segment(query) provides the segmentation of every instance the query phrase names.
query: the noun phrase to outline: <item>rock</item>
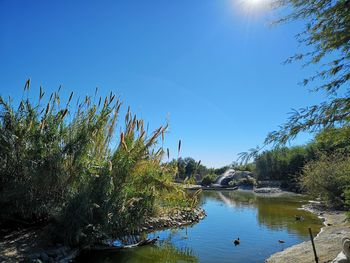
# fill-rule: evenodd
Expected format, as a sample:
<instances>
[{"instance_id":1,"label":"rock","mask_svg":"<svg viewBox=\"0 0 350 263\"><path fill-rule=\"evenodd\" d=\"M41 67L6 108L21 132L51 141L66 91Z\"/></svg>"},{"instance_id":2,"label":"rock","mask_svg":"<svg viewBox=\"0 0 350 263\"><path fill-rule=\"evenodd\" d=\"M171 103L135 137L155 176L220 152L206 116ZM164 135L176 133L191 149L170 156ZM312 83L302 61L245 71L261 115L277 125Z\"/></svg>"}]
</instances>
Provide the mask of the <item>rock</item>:
<instances>
[{"instance_id":1,"label":"rock","mask_svg":"<svg viewBox=\"0 0 350 263\"><path fill-rule=\"evenodd\" d=\"M278 193L282 192L281 189L277 188L267 187L263 188L257 188L253 191L256 193Z\"/></svg>"},{"instance_id":2,"label":"rock","mask_svg":"<svg viewBox=\"0 0 350 263\"><path fill-rule=\"evenodd\" d=\"M348 263L350 262L349 259L347 259L346 255L342 252L340 252L336 258L331 262L334 263Z\"/></svg>"}]
</instances>

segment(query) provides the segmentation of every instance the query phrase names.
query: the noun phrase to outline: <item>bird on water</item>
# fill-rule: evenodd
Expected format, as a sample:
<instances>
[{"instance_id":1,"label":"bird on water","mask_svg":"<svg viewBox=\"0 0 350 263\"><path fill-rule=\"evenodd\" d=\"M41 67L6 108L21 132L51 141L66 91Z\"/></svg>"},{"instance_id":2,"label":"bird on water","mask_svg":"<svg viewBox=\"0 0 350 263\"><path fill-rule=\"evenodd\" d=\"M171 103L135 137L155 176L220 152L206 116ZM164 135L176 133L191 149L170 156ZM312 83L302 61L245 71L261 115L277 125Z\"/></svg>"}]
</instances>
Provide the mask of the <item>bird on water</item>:
<instances>
[{"instance_id":1,"label":"bird on water","mask_svg":"<svg viewBox=\"0 0 350 263\"><path fill-rule=\"evenodd\" d=\"M235 246L236 246L240 244L240 240L239 237L235 240L234 241Z\"/></svg>"}]
</instances>

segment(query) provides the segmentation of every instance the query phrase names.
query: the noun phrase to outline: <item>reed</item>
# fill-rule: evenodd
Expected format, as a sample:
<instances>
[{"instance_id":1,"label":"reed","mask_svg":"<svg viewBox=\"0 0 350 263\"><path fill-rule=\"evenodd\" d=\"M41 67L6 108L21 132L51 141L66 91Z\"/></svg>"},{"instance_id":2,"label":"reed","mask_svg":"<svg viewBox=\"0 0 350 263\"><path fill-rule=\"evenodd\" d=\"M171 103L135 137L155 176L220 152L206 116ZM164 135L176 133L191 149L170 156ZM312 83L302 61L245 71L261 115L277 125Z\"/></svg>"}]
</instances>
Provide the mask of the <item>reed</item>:
<instances>
[{"instance_id":1,"label":"reed","mask_svg":"<svg viewBox=\"0 0 350 263\"><path fill-rule=\"evenodd\" d=\"M30 222L41 220L51 220L54 237L72 245L91 243L110 236L124 236L129 233L135 233L146 218L163 210L193 206L193 200L177 186L173 182L173 176L176 172L177 167L171 164L162 164L161 160L165 151L159 145L164 139L164 134L168 126L162 126L150 133L144 130L144 121L132 115L130 106L127 111L124 124L120 124L118 118L122 104L113 93L103 99L97 96L97 88L94 98L87 96L83 102L77 101L76 107L71 106L75 93L71 93L66 103L62 103L59 90L51 95L45 105L45 91L40 87L39 98L36 103L29 99L22 99L16 109L11 99L7 100L0 96L0 205L2 209L0 216L0 222L19 220ZM30 93L30 79L25 84L24 92ZM118 142L114 148L111 143L116 137ZM118 135L116 131L117 127L122 128Z\"/></svg>"}]
</instances>

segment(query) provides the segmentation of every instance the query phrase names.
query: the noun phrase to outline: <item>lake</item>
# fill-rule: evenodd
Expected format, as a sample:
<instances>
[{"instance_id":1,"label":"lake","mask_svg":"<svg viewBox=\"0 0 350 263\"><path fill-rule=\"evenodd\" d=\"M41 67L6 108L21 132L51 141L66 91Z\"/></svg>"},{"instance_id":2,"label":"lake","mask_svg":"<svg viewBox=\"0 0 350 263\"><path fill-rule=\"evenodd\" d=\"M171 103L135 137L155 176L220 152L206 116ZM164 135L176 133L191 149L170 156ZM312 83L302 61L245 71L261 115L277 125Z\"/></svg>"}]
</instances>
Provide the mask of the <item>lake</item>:
<instances>
[{"instance_id":1,"label":"lake","mask_svg":"<svg viewBox=\"0 0 350 263\"><path fill-rule=\"evenodd\" d=\"M321 222L314 214L298 209L308 201L305 197L292 194L284 194L280 196L258 195L250 191L239 191L206 191L202 193L201 204L208 215L205 219L194 225L182 228L159 231L149 234L149 238L159 236L160 240L156 245L152 245L122 250L111 253L91 253L82 257L80 261L99 263L169 262L253 262L262 262L272 254L293 245L309 239L308 228L311 227L315 236L322 226ZM241 243L236 247L233 242L239 236ZM305 219L301 221L295 220L296 215L301 216ZM277 242L282 239L285 243Z\"/></svg>"}]
</instances>

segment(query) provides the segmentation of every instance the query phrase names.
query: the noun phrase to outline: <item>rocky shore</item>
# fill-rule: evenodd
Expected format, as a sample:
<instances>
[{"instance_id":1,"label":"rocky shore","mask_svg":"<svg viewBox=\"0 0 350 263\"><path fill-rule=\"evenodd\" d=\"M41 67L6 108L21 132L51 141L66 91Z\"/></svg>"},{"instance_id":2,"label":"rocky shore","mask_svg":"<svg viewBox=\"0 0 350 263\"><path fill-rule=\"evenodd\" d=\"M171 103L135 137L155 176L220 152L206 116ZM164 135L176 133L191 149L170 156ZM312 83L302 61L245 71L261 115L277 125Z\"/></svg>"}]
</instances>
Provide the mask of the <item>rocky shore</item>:
<instances>
[{"instance_id":1,"label":"rocky shore","mask_svg":"<svg viewBox=\"0 0 350 263\"><path fill-rule=\"evenodd\" d=\"M11 263L20 262L41 263L52 262L65 263L70 262L79 255L81 249L68 247L61 244L48 245L48 243L45 239L45 229L41 228L29 228L21 230L1 233L0 244L0 262L6 262ZM140 229L140 232L150 232L167 228L178 227L184 226L196 223L203 219L206 215L204 210L201 208L197 208L193 209L184 209L175 211L155 217L149 218Z\"/></svg>"},{"instance_id":2,"label":"rocky shore","mask_svg":"<svg viewBox=\"0 0 350 263\"><path fill-rule=\"evenodd\" d=\"M166 228L180 227L196 223L203 219L206 216L205 211L201 208L197 208L193 209L185 209L173 211L172 213L159 216L160 217L154 217L147 219L141 230L147 232L159 230Z\"/></svg>"},{"instance_id":3,"label":"rocky shore","mask_svg":"<svg viewBox=\"0 0 350 263\"><path fill-rule=\"evenodd\" d=\"M316 249L319 260L319 262L332 262L342 250L341 239L344 237L350 237L350 224L347 220L346 213L341 211L333 211L325 210L325 208L316 203L309 203L302 208L306 210L317 214L323 221L325 225L314 239ZM315 262L311 241L307 241L288 248L281 252L276 253L269 257L265 262L268 263L284 263L293 262L304 263Z\"/></svg>"},{"instance_id":4,"label":"rocky shore","mask_svg":"<svg viewBox=\"0 0 350 263\"><path fill-rule=\"evenodd\" d=\"M281 193L283 192L280 188L276 187L264 187L260 188L255 188L254 191L255 193L264 194L270 194Z\"/></svg>"}]
</instances>

